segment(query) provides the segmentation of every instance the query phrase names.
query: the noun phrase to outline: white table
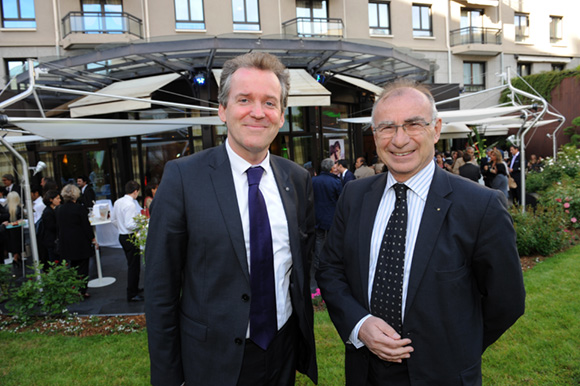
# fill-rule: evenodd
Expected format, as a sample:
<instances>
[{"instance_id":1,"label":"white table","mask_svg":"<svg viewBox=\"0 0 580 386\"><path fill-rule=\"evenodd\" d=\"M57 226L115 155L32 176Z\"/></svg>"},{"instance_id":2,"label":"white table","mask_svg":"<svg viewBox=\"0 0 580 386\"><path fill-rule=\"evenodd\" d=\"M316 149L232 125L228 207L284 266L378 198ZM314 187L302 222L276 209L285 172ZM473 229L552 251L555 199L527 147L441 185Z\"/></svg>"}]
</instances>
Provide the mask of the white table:
<instances>
[{"instance_id":1,"label":"white table","mask_svg":"<svg viewBox=\"0 0 580 386\"><path fill-rule=\"evenodd\" d=\"M99 248L95 245L95 252L98 277L88 282L88 288L97 288L107 286L113 284L117 279L113 277L103 277L102 272L100 257L100 252ZM91 222L95 234L95 238L98 245L99 241L97 237L96 227L100 225L110 224L112 222L109 220L98 219Z\"/></svg>"}]
</instances>

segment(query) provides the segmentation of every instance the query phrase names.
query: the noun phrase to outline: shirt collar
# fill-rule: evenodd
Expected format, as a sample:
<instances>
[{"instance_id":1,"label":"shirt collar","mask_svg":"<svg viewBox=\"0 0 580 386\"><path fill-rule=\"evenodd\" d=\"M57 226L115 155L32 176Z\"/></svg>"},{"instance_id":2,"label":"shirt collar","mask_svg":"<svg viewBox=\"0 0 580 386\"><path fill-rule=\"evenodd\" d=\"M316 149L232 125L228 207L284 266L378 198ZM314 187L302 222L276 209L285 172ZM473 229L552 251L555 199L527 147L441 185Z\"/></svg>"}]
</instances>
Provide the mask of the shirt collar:
<instances>
[{"instance_id":1,"label":"shirt collar","mask_svg":"<svg viewBox=\"0 0 580 386\"><path fill-rule=\"evenodd\" d=\"M257 165L253 165L238 155L231 147L227 138L225 144L228 157L230 161L232 172L238 175L245 175L246 170L251 167L257 166L261 166L264 170L266 174L272 173L272 171L269 160L270 158L270 152L268 151L265 158L261 163Z\"/></svg>"},{"instance_id":2,"label":"shirt collar","mask_svg":"<svg viewBox=\"0 0 580 386\"><path fill-rule=\"evenodd\" d=\"M433 179L434 174L435 170L435 162L429 162L426 166L408 180L404 182L405 185L422 199L426 201L430 186ZM398 182L389 171L387 178L386 190L390 189L394 185Z\"/></svg>"}]
</instances>

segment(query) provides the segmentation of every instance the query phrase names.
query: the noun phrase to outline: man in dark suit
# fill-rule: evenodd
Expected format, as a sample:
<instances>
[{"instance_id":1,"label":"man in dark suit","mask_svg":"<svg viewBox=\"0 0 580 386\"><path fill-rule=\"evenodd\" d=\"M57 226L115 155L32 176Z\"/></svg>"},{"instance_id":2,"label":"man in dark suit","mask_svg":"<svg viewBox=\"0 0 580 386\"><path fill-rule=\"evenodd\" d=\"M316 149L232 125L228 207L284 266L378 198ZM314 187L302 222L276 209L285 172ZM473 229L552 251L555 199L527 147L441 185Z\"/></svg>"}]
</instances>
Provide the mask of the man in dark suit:
<instances>
[{"instance_id":1,"label":"man in dark suit","mask_svg":"<svg viewBox=\"0 0 580 386\"><path fill-rule=\"evenodd\" d=\"M345 159L341 159L336 162L338 172L343 186L348 182L356 179L355 175L348 169L348 163Z\"/></svg>"},{"instance_id":2,"label":"man in dark suit","mask_svg":"<svg viewBox=\"0 0 580 386\"><path fill-rule=\"evenodd\" d=\"M6 195L11 192L16 192L21 196L22 196L21 187L17 184L14 176L10 174L4 174L2 177L2 182L3 182Z\"/></svg>"},{"instance_id":3,"label":"man in dark suit","mask_svg":"<svg viewBox=\"0 0 580 386\"><path fill-rule=\"evenodd\" d=\"M467 178L477 183L481 177L480 167L476 165L471 162L472 158L471 154L466 152L463 156L463 160L465 161L465 164L459 168L459 172L460 176Z\"/></svg>"},{"instance_id":4,"label":"man in dark suit","mask_svg":"<svg viewBox=\"0 0 580 386\"><path fill-rule=\"evenodd\" d=\"M78 176L77 179L77 185L81 191L81 195L79 198L78 203L84 207L88 211L93 207L96 199L96 195L93 189L90 187L89 182L90 182L87 176Z\"/></svg>"},{"instance_id":5,"label":"man in dark suit","mask_svg":"<svg viewBox=\"0 0 580 386\"><path fill-rule=\"evenodd\" d=\"M311 179L307 171L291 161L270 154L268 149L283 124L289 89L289 73L276 57L255 51L224 63L219 90L219 116L228 126L228 138L224 145L167 163L162 180L152 205L146 252L146 282L145 295L152 385L273 385L294 385L296 369L317 382L312 309L309 287L309 272L315 225ZM256 224L257 211L267 216ZM256 172L262 175L258 183L254 179ZM258 241L262 242L261 248L255 248Z\"/></svg>"},{"instance_id":6,"label":"man in dark suit","mask_svg":"<svg viewBox=\"0 0 580 386\"><path fill-rule=\"evenodd\" d=\"M439 139L441 128L433 98L426 87L409 82L399 81L388 86L375 104L372 119L375 142L378 154L388 167L388 173L352 182L345 186L338 203L334 222L321 255L317 279L333 322L346 345L346 385L481 385L481 356L485 349L501 336L523 313L525 293L513 226L502 194L441 170L433 163L434 145Z\"/></svg>"},{"instance_id":7,"label":"man in dark suit","mask_svg":"<svg viewBox=\"0 0 580 386\"><path fill-rule=\"evenodd\" d=\"M514 188L510 188L514 202L519 202L521 199L521 167L520 154L519 147L515 145L511 145L509 151L512 156L509 162L509 172L511 176L515 181L518 187Z\"/></svg>"},{"instance_id":8,"label":"man in dark suit","mask_svg":"<svg viewBox=\"0 0 580 386\"><path fill-rule=\"evenodd\" d=\"M331 158L327 158L321 161L321 171L320 175L313 177L312 180L316 221L316 232L315 253L311 271L312 282L311 290L316 290L315 281L313 277L315 270L318 266L318 259L328 231L331 227L338 199L342 190L342 185L340 180L335 174L331 173L334 163Z\"/></svg>"}]
</instances>

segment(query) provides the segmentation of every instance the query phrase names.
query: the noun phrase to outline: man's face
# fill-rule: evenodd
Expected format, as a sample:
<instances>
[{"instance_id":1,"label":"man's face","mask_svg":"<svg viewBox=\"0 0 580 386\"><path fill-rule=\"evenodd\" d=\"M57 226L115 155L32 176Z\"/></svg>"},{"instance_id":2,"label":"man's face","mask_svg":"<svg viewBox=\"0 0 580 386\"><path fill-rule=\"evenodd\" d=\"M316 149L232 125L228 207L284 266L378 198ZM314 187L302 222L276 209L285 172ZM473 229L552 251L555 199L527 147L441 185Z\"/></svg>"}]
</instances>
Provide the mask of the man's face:
<instances>
[{"instance_id":1,"label":"man's face","mask_svg":"<svg viewBox=\"0 0 580 386\"><path fill-rule=\"evenodd\" d=\"M339 174L338 165L336 162L332 167L331 169L331 173L337 175Z\"/></svg>"},{"instance_id":2,"label":"man's face","mask_svg":"<svg viewBox=\"0 0 580 386\"><path fill-rule=\"evenodd\" d=\"M510 152L512 155L516 155L517 153L517 149L513 147L510 147Z\"/></svg>"},{"instance_id":3,"label":"man's face","mask_svg":"<svg viewBox=\"0 0 580 386\"><path fill-rule=\"evenodd\" d=\"M6 178L2 178L2 182L5 187L9 186L13 183L11 181Z\"/></svg>"},{"instance_id":4,"label":"man's face","mask_svg":"<svg viewBox=\"0 0 580 386\"><path fill-rule=\"evenodd\" d=\"M82 180L84 179L78 178L77 181L77 185L79 188L83 188L86 185L85 181Z\"/></svg>"},{"instance_id":5,"label":"man's face","mask_svg":"<svg viewBox=\"0 0 580 386\"><path fill-rule=\"evenodd\" d=\"M358 158L356 161L355 166L356 169L360 168L363 164L363 160L362 158Z\"/></svg>"},{"instance_id":6,"label":"man's face","mask_svg":"<svg viewBox=\"0 0 580 386\"><path fill-rule=\"evenodd\" d=\"M430 124L420 133L411 137L400 126L393 138L386 138L375 132L374 137L378 156L386 165L397 181L402 182L406 181L417 173L430 162L432 162L434 155L434 144L438 141L441 130L441 120L437 119L434 124ZM391 95L387 99L380 101L377 107L373 121L377 126L387 123L400 125L406 122L420 120L430 123L432 119L432 109L427 97L417 90L408 88L395 91L396 95Z\"/></svg>"},{"instance_id":7,"label":"man's face","mask_svg":"<svg viewBox=\"0 0 580 386\"><path fill-rule=\"evenodd\" d=\"M470 148L466 149L466 152L470 155L473 160L475 156L474 157L475 152L473 148Z\"/></svg>"},{"instance_id":8,"label":"man's face","mask_svg":"<svg viewBox=\"0 0 580 386\"><path fill-rule=\"evenodd\" d=\"M240 68L232 75L227 107L220 105L218 113L221 120L227 123L228 131L228 142L235 152L250 163L260 163L266 155L268 149L284 122L284 117L281 104L281 86L279 80L273 72L246 68Z\"/></svg>"}]
</instances>

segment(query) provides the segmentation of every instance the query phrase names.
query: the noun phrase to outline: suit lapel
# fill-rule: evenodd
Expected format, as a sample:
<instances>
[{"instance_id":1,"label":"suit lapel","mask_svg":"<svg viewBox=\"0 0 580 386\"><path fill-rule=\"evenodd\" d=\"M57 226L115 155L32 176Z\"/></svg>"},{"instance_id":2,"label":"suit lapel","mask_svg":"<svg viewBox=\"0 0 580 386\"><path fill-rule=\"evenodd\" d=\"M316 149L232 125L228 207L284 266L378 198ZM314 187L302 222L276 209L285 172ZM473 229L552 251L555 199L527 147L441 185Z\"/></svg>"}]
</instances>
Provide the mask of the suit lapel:
<instances>
[{"instance_id":1,"label":"suit lapel","mask_svg":"<svg viewBox=\"0 0 580 386\"><path fill-rule=\"evenodd\" d=\"M387 180L387 174L383 173L383 177L378 179L371 185L371 189L363 196L360 218L359 229L359 242L361 254L359 260L360 264L360 268L362 291L367 309L370 309L368 295L370 248L374 224L379 205L384 192Z\"/></svg>"},{"instance_id":2,"label":"suit lapel","mask_svg":"<svg viewBox=\"0 0 580 386\"><path fill-rule=\"evenodd\" d=\"M249 283L249 271L241 218L237 201L230 163L226 153L225 144L220 147L215 149L214 157L209 160L210 174L216 198L220 207L221 213L223 217L237 258L246 278Z\"/></svg>"},{"instance_id":3,"label":"suit lapel","mask_svg":"<svg viewBox=\"0 0 580 386\"><path fill-rule=\"evenodd\" d=\"M297 204L298 196L287 170L281 166L279 160L276 156L270 155L270 162L285 212L287 222L293 266L292 273L303 272L303 262L301 256L301 240L300 231L298 228L299 220L297 217ZM293 276L298 282L294 283L299 288L303 288L303 279L302 275L294 274Z\"/></svg>"},{"instance_id":4,"label":"suit lapel","mask_svg":"<svg viewBox=\"0 0 580 386\"><path fill-rule=\"evenodd\" d=\"M452 201L445 198L452 191L447 172L435 167L434 177L429 191L416 241L407 292L407 296L405 310L405 315L411 307L428 263L438 239L439 234Z\"/></svg>"}]
</instances>

